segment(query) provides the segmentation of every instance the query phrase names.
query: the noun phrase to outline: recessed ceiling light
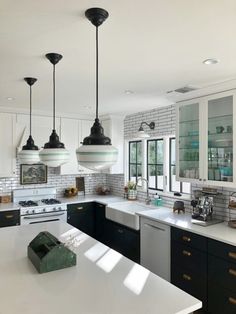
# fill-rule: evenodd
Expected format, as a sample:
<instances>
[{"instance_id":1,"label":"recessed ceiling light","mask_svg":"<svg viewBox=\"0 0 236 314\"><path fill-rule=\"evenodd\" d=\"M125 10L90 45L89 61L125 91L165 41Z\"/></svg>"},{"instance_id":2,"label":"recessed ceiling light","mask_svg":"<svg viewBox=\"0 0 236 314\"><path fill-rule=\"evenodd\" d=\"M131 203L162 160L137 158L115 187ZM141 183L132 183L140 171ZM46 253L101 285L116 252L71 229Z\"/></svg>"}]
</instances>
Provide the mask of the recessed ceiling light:
<instances>
[{"instance_id":1,"label":"recessed ceiling light","mask_svg":"<svg viewBox=\"0 0 236 314\"><path fill-rule=\"evenodd\" d=\"M9 101L13 101L14 99L14 97L7 97L8 102Z\"/></svg>"},{"instance_id":2,"label":"recessed ceiling light","mask_svg":"<svg viewBox=\"0 0 236 314\"><path fill-rule=\"evenodd\" d=\"M203 64L210 65L216 64L219 63L219 60L214 58L210 58L205 60L204 59Z\"/></svg>"},{"instance_id":3,"label":"recessed ceiling light","mask_svg":"<svg viewBox=\"0 0 236 314\"><path fill-rule=\"evenodd\" d=\"M131 90L125 90L125 94L128 95L135 93Z\"/></svg>"}]
</instances>

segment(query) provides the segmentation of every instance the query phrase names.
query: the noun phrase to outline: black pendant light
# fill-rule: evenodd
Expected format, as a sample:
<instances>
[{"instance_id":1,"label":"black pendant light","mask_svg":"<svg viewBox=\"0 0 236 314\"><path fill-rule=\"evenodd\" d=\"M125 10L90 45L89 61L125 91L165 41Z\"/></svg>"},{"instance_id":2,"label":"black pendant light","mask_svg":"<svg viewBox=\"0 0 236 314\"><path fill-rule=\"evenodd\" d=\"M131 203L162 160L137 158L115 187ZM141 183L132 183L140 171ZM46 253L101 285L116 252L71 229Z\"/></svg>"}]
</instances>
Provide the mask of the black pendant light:
<instances>
[{"instance_id":1,"label":"black pendant light","mask_svg":"<svg viewBox=\"0 0 236 314\"><path fill-rule=\"evenodd\" d=\"M43 163L51 167L57 167L69 161L69 153L65 148L64 144L60 142L59 137L56 132L56 94L55 69L55 65L61 60L63 56L57 53L49 53L45 55L48 60L53 64L53 128L52 133L49 139L49 142L45 143L44 148L40 153L40 158Z\"/></svg>"},{"instance_id":2,"label":"black pendant light","mask_svg":"<svg viewBox=\"0 0 236 314\"><path fill-rule=\"evenodd\" d=\"M96 27L96 114L95 121L91 129L91 134L83 139L83 146L79 147L76 152L78 161L79 164L87 168L94 170L100 170L108 168L112 166L117 160L118 151L115 147L111 146L111 139L104 135L104 130L99 120L98 113L98 49L98 27L107 19L109 15L107 11L101 8L91 8L85 11L86 18Z\"/></svg>"},{"instance_id":3,"label":"black pendant light","mask_svg":"<svg viewBox=\"0 0 236 314\"><path fill-rule=\"evenodd\" d=\"M30 77L25 77L24 79L27 84L29 85L30 89L30 116L29 133L29 137L26 144L22 147L22 151L18 153L19 162L22 163L29 164L38 163L39 161L39 153L38 148L34 143L34 141L32 137L32 86L37 80L36 78Z\"/></svg>"}]
</instances>

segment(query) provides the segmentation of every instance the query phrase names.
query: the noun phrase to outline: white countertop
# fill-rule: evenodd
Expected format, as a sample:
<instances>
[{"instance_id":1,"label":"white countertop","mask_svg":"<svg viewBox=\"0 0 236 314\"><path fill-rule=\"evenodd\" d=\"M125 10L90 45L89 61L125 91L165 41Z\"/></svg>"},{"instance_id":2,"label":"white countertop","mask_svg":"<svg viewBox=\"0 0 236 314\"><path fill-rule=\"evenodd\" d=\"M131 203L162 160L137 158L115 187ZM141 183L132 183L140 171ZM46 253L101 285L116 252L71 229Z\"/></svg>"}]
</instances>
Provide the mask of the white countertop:
<instances>
[{"instance_id":1,"label":"white countertop","mask_svg":"<svg viewBox=\"0 0 236 314\"><path fill-rule=\"evenodd\" d=\"M124 200L122 197L110 195L101 195L103 196L97 195L88 195L84 196L79 196L68 198L63 198L65 197L59 198L58 199L64 204L68 204L79 203L96 201L105 205L115 202L119 202ZM10 202L12 203L0 203L0 211L15 210L19 209L20 208L19 204Z\"/></svg>"},{"instance_id":2,"label":"white countertop","mask_svg":"<svg viewBox=\"0 0 236 314\"><path fill-rule=\"evenodd\" d=\"M227 223L225 222L205 227L194 224L191 223L191 215L188 213L183 214L183 213L177 214L179 213L173 213L172 209L163 207L157 207L157 209L136 213L142 217L149 218L156 221L182 229L207 237L233 245L236 245L236 229L228 227Z\"/></svg>"},{"instance_id":3,"label":"white countertop","mask_svg":"<svg viewBox=\"0 0 236 314\"><path fill-rule=\"evenodd\" d=\"M1 301L0 314L15 314L19 313L30 314L121 314L186 314L201 308L201 302L162 279L141 266L133 262L76 229L65 223L51 222L46 224L39 224L0 229L0 250L1 254L0 265L0 276L1 280L0 289ZM40 231L48 231L65 243L71 237L76 237L77 241L74 244L77 255L77 266L44 274L39 275L27 257L27 246L30 242Z\"/></svg>"},{"instance_id":4,"label":"white countertop","mask_svg":"<svg viewBox=\"0 0 236 314\"><path fill-rule=\"evenodd\" d=\"M226 222L210 226L205 227L196 225L191 223L191 215L187 213L186 214L182 214L173 213L171 208L150 206L150 210L147 210L147 205L140 202L139 204L143 204L144 208L144 212L137 212L137 215L152 219L163 223L193 232L198 234L204 236L236 246L236 229L228 227ZM85 196L79 196L71 198L59 198L60 201L65 204L81 203L86 202L92 202L92 201L101 203L105 205L113 204L112 207L115 208L117 203L126 201L121 197L117 196L109 195L102 196L98 195L87 195ZM19 209L19 205L12 203L0 203L0 211L2 211ZM127 200L127 202L133 203L132 202Z\"/></svg>"}]
</instances>

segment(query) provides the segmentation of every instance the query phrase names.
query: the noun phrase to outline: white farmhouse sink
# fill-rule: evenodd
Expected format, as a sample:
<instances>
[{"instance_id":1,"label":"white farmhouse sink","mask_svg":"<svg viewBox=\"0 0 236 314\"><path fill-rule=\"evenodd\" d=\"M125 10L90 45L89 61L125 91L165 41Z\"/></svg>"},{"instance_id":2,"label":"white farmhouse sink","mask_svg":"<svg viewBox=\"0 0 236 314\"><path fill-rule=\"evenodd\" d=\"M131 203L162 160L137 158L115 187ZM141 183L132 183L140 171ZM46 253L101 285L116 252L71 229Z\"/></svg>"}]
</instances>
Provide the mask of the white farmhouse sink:
<instances>
[{"instance_id":1,"label":"white farmhouse sink","mask_svg":"<svg viewBox=\"0 0 236 314\"><path fill-rule=\"evenodd\" d=\"M135 213L158 208L150 205L141 204L137 202L132 202L126 201L124 202L114 203L107 206L106 209L106 218L136 230L140 230L139 221L139 216Z\"/></svg>"}]
</instances>

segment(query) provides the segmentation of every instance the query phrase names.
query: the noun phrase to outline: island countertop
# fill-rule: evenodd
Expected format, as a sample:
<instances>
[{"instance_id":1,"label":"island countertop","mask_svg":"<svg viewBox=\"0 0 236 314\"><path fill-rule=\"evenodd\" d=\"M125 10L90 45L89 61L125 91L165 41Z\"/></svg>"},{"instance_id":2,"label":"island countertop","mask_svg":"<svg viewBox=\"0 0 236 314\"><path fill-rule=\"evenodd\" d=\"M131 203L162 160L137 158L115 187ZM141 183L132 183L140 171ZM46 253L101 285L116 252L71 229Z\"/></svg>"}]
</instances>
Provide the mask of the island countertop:
<instances>
[{"instance_id":1,"label":"island countertop","mask_svg":"<svg viewBox=\"0 0 236 314\"><path fill-rule=\"evenodd\" d=\"M120 254L76 229L65 223L51 222L50 223L4 228L0 229L0 250L1 254L0 265L0 276L1 280L0 289L1 301L0 314L15 314L19 313L30 314L63 314L67 313L74 314L153 314L186 314L201 308L201 302L162 279L141 266L124 257ZM39 275L27 257L27 247L30 242L40 231L48 231L61 240L72 246L77 255L77 266Z\"/></svg>"}]
</instances>

